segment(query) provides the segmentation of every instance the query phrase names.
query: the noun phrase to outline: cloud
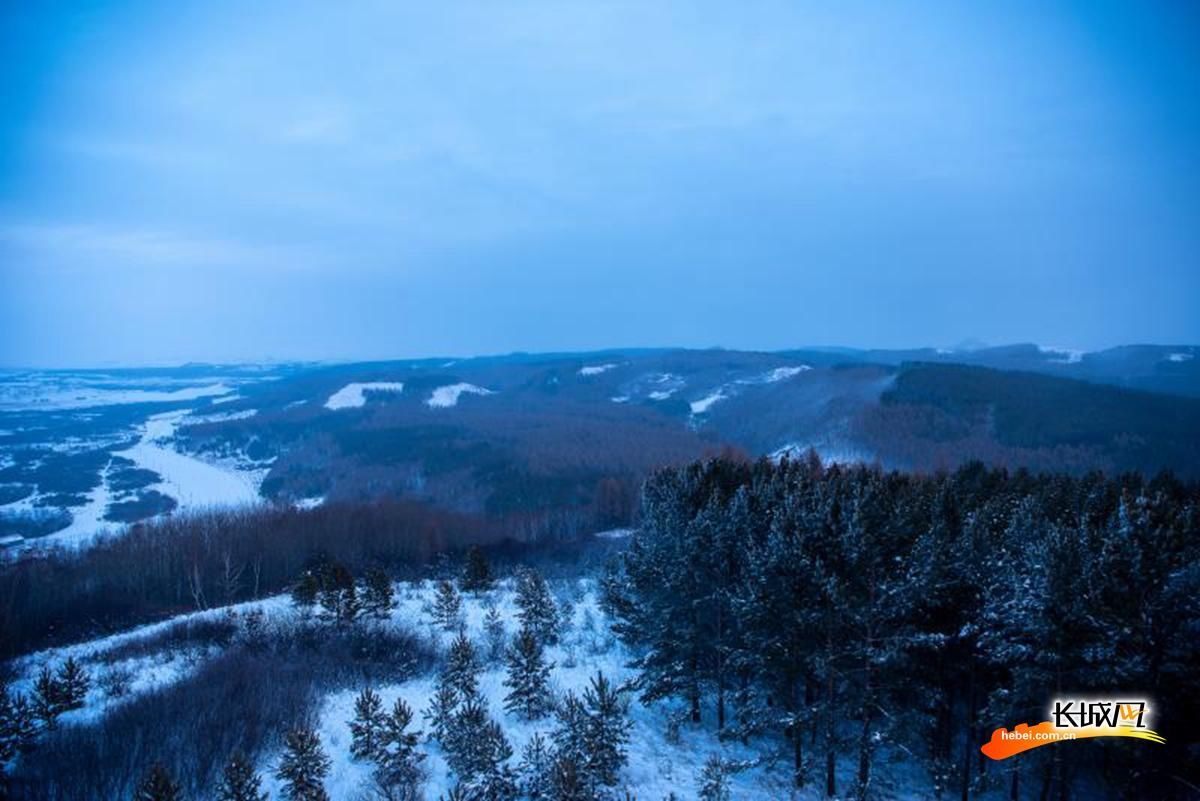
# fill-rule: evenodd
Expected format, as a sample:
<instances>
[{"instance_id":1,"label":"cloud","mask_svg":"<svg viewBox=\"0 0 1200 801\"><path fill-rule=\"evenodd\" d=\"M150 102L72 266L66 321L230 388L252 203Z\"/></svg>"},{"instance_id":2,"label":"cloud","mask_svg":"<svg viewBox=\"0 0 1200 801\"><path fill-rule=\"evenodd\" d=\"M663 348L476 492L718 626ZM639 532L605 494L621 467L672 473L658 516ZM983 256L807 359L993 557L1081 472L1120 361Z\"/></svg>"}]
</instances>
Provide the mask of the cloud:
<instances>
[{"instance_id":1,"label":"cloud","mask_svg":"<svg viewBox=\"0 0 1200 801\"><path fill-rule=\"evenodd\" d=\"M120 227L97 224L45 223L23 223L0 226L0 242L58 262L67 262L76 265L90 261L99 265L112 262L149 266L229 266L291 269L312 266L321 259L311 251L228 239L196 237L173 231Z\"/></svg>"}]
</instances>

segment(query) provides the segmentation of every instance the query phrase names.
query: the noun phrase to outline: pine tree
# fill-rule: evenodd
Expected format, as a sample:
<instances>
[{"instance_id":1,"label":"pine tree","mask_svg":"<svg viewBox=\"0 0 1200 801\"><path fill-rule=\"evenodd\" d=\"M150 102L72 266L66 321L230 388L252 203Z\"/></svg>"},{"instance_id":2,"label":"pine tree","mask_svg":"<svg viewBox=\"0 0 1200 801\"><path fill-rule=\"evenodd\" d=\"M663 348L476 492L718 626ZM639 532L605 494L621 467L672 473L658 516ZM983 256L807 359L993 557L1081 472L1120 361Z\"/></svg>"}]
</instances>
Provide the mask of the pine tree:
<instances>
[{"instance_id":1,"label":"pine tree","mask_svg":"<svg viewBox=\"0 0 1200 801\"><path fill-rule=\"evenodd\" d=\"M513 801L520 794L520 787L515 773L509 763L513 755L512 749L499 725L494 721L489 721L483 729L480 746L481 755L480 762L482 768L474 782L474 797L482 801Z\"/></svg>"},{"instance_id":2,"label":"pine tree","mask_svg":"<svg viewBox=\"0 0 1200 801\"><path fill-rule=\"evenodd\" d=\"M376 692L368 687L362 690L355 700L355 717L349 724L351 732L351 753L354 759L359 760L366 759L375 760L379 755L384 742L383 735L386 719L382 700Z\"/></svg>"},{"instance_id":3,"label":"pine tree","mask_svg":"<svg viewBox=\"0 0 1200 801\"><path fill-rule=\"evenodd\" d=\"M286 749L276 773L277 778L284 784L284 797L290 801L329 801L323 783L331 768L331 761L322 748L315 730L301 727L288 732L285 741Z\"/></svg>"},{"instance_id":4,"label":"pine tree","mask_svg":"<svg viewBox=\"0 0 1200 801\"><path fill-rule=\"evenodd\" d=\"M550 798L551 771L553 763L552 754L544 737L536 731L523 750L517 772L520 779L523 792L533 801L539 801Z\"/></svg>"},{"instance_id":5,"label":"pine tree","mask_svg":"<svg viewBox=\"0 0 1200 801\"><path fill-rule=\"evenodd\" d=\"M395 600L393 584L385 571L377 568L366 572L362 603L363 612L381 620L387 619L395 605Z\"/></svg>"},{"instance_id":6,"label":"pine tree","mask_svg":"<svg viewBox=\"0 0 1200 801\"><path fill-rule=\"evenodd\" d=\"M37 733L36 721L31 707L24 695L10 691L0 680L0 774L3 774L3 766L19 753L29 750L32 746Z\"/></svg>"},{"instance_id":7,"label":"pine tree","mask_svg":"<svg viewBox=\"0 0 1200 801\"><path fill-rule=\"evenodd\" d=\"M293 604L300 609L307 611L316 605L321 588L321 581L313 570L306 570L292 586L291 595Z\"/></svg>"},{"instance_id":8,"label":"pine tree","mask_svg":"<svg viewBox=\"0 0 1200 801\"><path fill-rule=\"evenodd\" d=\"M507 631L502 617L495 606L490 606L484 618L484 633L487 646L487 659L491 664L505 657L507 647Z\"/></svg>"},{"instance_id":9,"label":"pine tree","mask_svg":"<svg viewBox=\"0 0 1200 801\"><path fill-rule=\"evenodd\" d=\"M65 710L63 691L61 685L51 672L49 666L43 666L35 683L33 701L33 710L35 715L48 730L56 728L58 716Z\"/></svg>"},{"instance_id":10,"label":"pine tree","mask_svg":"<svg viewBox=\"0 0 1200 801\"><path fill-rule=\"evenodd\" d=\"M135 790L134 801L182 801L182 792L180 786L174 781L168 771L161 764L155 764L143 777Z\"/></svg>"},{"instance_id":11,"label":"pine tree","mask_svg":"<svg viewBox=\"0 0 1200 801\"><path fill-rule=\"evenodd\" d=\"M486 730L490 721L485 709L478 699L470 698L458 709L449 726L443 744L449 766L460 779L469 783L484 772L489 765L490 748L486 738Z\"/></svg>"},{"instance_id":12,"label":"pine tree","mask_svg":"<svg viewBox=\"0 0 1200 801\"><path fill-rule=\"evenodd\" d=\"M457 692L442 678L440 678L430 701L430 705L422 715L429 726L429 737L445 744L448 730L452 724L459 700Z\"/></svg>"},{"instance_id":13,"label":"pine tree","mask_svg":"<svg viewBox=\"0 0 1200 801\"><path fill-rule=\"evenodd\" d=\"M477 696L479 664L474 647L466 635L460 633L451 644L441 679L454 690L460 700L470 700Z\"/></svg>"},{"instance_id":14,"label":"pine tree","mask_svg":"<svg viewBox=\"0 0 1200 801\"><path fill-rule=\"evenodd\" d=\"M260 790L261 778L254 770L247 757L242 752L235 752L223 770L222 777L218 787L217 801L267 801L268 794Z\"/></svg>"},{"instance_id":15,"label":"pine tree","mask_svg":"<svg viewBox=\"0 0 1200 801\"><path fill-rule=\"evenodd\" d=\"M551 735L556 759L567 759L581 771L587 759L588 739L588 715L583 703L573 692L568 691L563 697L556 711L557 724Z\"/></svg>"},{"instance_id":16,"label":"pine tree","mask_svg":"<svg viewBox=\"0 0 1200 801\"><path fill-rule=\"evenodd\" d=\"M491 567L481 548L477 546L471 546L468 550L462 581L462 587L464 591L478 593L492 589L494 582Z\"/></svg>"},{"instance_id":17,"label":"pine tree","mask_svg":"<svg viewBox=\"0 0 1200 801\"><path fill-rule=\"evenodd\" d=\"M597 795L591 791L587 785L583 770L578 760L568 755L557 755L550 770L549 787L549 793L546 797L551 801L594 801Z\"/></svg>"},{"instance_id":18,"label":"pine tree","mask_svg":"<svg viewBox=\"0 0 1200 801\"><path fill-rule=\"evenodd\" d=\"M325 618L341 624L353 623L361 611L355 582L352 573L344 565L334 564L327 569L323 577L320 595L320 601Z\"/></svg>"},{"instance_id":19,"label":"pine tree","mask_svg":"<svg viewBox=\"0 0 1200 801\"><path fill-rule=\"evenodd\" d=\"M505 711L518 714L527 720L542 719L553 707L549 686L549 677L552 666L544 661L542 644L527 627L518 634L509 652L506 678L503 685L511 690L505 698Z\"/></svg>"},{"instance_id":20,"label":"pine tree","mask_svg":"<svg viewBox=\"0 0 1200 801\"><path fill-rule=\"evenodd\" d=\"M717 754L712 754L707 760L698 779L697 795L699 801L730 801L731 795L728 783L728 767L724 760Z\"/></svg>"},{"instance_id":21,"label":"pine tree","mask_svg":"<svg viewBox=\"0 0 1200 801\"><path fill-rule=\"evenodd\" d=\"M82 708L90 685L90 679L85 671L73 657L69 657L59 669L57 680L60 690L63 709L70 710Z\"/></svg>"},{"instance_id":22,"label":"pine tree","mask_svg":"<svg viewBox=\"0 0 1200 801\"><path fill-rule=\"evenodd\" d=\"M417 749L421 735L420 731L409 731L413 716L412 710L403 699L397 699L390 714L385 716L382 748L378 752L376 769L373 776L377 793L388 801L414 801L418 798L422 777L421 764L426 756Z\"/></svg>"},{"instance_id":23,"label":"pine tree","mask_svg":"<svg viewBox=\"0 0 1200 801\"><path fill-rule=\"evenodd\" d=\"M585 729L585 767L587 774L601 784L611 786L616 785L618 773L627 760L625 748L629 738L630 723L627 719L625 706L618 694L602 673L598 672L583 695L583 704L587 718Z\"/></svg>"},{"instance_id":24,"label":"pine tree","mask_svg":"<svg viewBox=\"0 0 1200 801\"><path fill-rule=\"evenodd\" d=\"M543 644L552 644L558 641L559 623L557 606L544 579L537 571L527 568L522 570L517 580L516 603L518 607L518 616L524 628L530 630Z\"/></svg>"},{"instance_id":25,"label":"pine tree","mask_svg":"<svg viewBox=\"0 0 1200 801\"><path fill-rule=\"evenodd\" d=\"M461 599L452 582L448 580L443 580L438 583L432 614L434 623L447 631L453 630L459 626L461 618Z\"/></svg>"}]
</instances>

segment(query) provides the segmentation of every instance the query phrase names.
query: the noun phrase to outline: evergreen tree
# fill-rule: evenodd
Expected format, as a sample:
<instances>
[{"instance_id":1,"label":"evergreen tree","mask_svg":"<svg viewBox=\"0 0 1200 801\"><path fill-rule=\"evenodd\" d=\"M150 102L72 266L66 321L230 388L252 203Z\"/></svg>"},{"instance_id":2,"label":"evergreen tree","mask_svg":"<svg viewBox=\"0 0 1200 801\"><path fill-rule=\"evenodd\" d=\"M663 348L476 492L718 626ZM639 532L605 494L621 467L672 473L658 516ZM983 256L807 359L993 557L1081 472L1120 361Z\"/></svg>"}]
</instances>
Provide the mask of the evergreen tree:
<instances>
[{"instance_id":1,"label":"evergreen tree","mask_svg":"<svg viewBox=\"0 0 1200 801\"><path fill-rule=\"evenodd\" d=\"M699 777L697 791L699 801L730 801L731 797L727 776L728 768L724 760L718 754L714 754L709 757L704 766Z\"/></svg>"},{"instance_id":2,"label":"evergreen tree","mask_svg":"<svg viewBox=\"0 0 1200 801\"><path fill-rule=\"evenodd\" d=\"M328 567L323 576L320 594L320 601L325 618L341 624L353 623L361 610L353 574L344 566L337 563Z\"/></svg>"},{"instance_id":3,"label":"evergreen tree","mask_svg":"<svg viewBox=\"0 0 1200 801\"><path fill-rule=\"evenodd\" d=\"M247 757L242 752L235 752L224 768L217 792L217 801L267 801L269 795L261 790L261 777L256 773Z\"/></svg>"},{"instance_id":4,"label":"evergreen tree","mask_svg":"<svg viewBox=\"0 0 1200 801\"><path fill-rule=\"evenodd\" d=\"M43 666L35 683L33 699L33 710L35 715L48 730L56 728L58 716L66 709L63 690L62 686L52 673L49 666Z\"/></svg>"},{"instance_id":5,"label":"evergreen tree","mask_svg":"<svg viewBox=\"0 0 1200 801\"><path fill-rule=\"evenodd\" d=\"M365 584L362 596L362 608L363 612L371 615L377 619L384 620L390 617L392 611L396 604L393 585L386 572L381 569L376 568L367 571L365 578Z\"/></svg>"},{"instance_id":6,"label":"evergreen tree","mask_svg":"<svg viewBox=\"0 0 1200 801\"><path fill-rule=\"evenodd\" d=\"M37 728L33 710L24 695L12 692L4 685L0 683L0 773L3 773L3 766L19 753L31 749L36 736Z\"/></svg>"},{"instance_id":7,"label":"evergreen tree","mask_svg":"<svg viewBox=\"0 0 1200 801\"><path fill-rule=\"evenodd\" d=\"M616 784L618 773L627 760L625 748L629 738L630 723L627 719L625 706L618 694L602 673L598 672L584 692L583 702L586 718L584 733L585 767L587 774L601 784L612 787Z\"/></svg>"},{"instance_id":8,"label":"evergreen tree","mask_svg":"<svg viewBox=\"0 0 1200 801\"><path fill-rule=\"evenodd\" d=\"M517 771L523 792L533 801L540 801L550 798L550 787L553 756L545 739L541 734L536 732L523 750L520 763Z\"/></svg>"},{"instance_id":9,"label":"evergreen tree","mask_svg":"<svg viewBox=\"0 0 1200 801\"><path fill-rule=\"evenodd\" d=\"M557 724L551 735L556 760L565 759L569 761L581 772L584 768L588 755L588 737L589 719L583 703L573 692L568 691L563 697L556 711Z\"/></svg>"},{"instance_id":10,"label":"evergreen tree","mask_svg":"<svg viewBox=\"0 0 1200 801\"><path fill-rule=\"evenodd\" d=\"M285 752L276 773L277 778L284 784L284 797L290 801L330 801L323 784L331 766L331 761L322 748L316 732L310 728L300 727L289 732L285 739Z\"/></svg>"},{"instance_id":11,"label":"evergreen tree","mask_svg":"<svg viewBox=\"0 0 1200 801\"><path fill-rule=\"evenodd\" d=\"M85 671L73 657L69 657L58 670L57 682L60 689L62 708L66 710L78 709L83 706L90 684L90 679Z\"/></svg>"},{"instance_id":12,"label":"evergreen tree","mask_svg":"<svg viewBox=\"0 0 1200 801\"><path fill-rule=\"evenodd\" d=\"M505 708L508 712L518 714L528 721L543 718L553 707L549 686L549 677L552 666L544 661L542 644L529 629L522 629L516 638L509 652L506 678L503 685L511 690L505 698Z\"/></svg>"},{"instance_id":13,"label":"evergreen tree","mask_svg":"<svg viewBox=\"0 0 1200 801\"><path fill-rule=\"evenodd\" d=\"M459 700L457 692L441 677L438 682L428 707L423 716L429 726L429 737L435 739L444 744L447 738L447 732L452 724Z\"/></svg>"},{"instance_id":14,"label":"evergreen tree","mask_svg":"<svg viewBox=\"0 0 1200 801\"><path fill-rule=\"evenodd\" d=\"M463 703L455 714L448 728L443 744L449 766L460 779L469 783L486 771L490 765L491 748L487 738L487 729L490 722L486 711L479 699L471 698Z\"/></svg>"},{"instance_id":15,"label":"evergreen tree","mask_svg":"<svg viewBox=\"0 0 1200 801\"><path fill-rule=\"evenodd\" d=\"M355 701L355 717L349 724L351 732L351 754L355 760L377 760L384 743L384 730L387 722L382 700L376 692L367 687L360 692Z\"/></svg>"},{"instance_id":16,"label":"evergreen tree","mask_svg":"<svg viewBox=\"0 0 1200 801\"><path fill-rule=\"evenodd\" d=\"M557 643L559 627L557 606L544 579L538 572L530 568L524 568L517 577L516 602L518 609L518 617L524 629L528 629L544 644Z\"/></svg>"},{"instance_id":17,"label":"evergreen tree","mask_svg":"<svg viewBox=\"0 0 1200 801\"><path fill-rule=\"evenodd\" d=\"M377 793L388 801L415 801L419 796L422 774L421 764L426 756L417 749L421 735L420 731L409 731L413 716L412 710L403 699L397 699L390 714L386 716L383 737L383 745L377 756L377 768L373 775Z\"/></svg>"},{"instance_id":18,"label":"evergreen tree","mask_svg":"<svg viewBox=\"0 0 1200 801\"><path fill-rule=\"evenodd\" d=\"M438 583L432 612L433 622L446 631L455 630L461 623L461 599L452 582L448 580L443 580Z\"/></svg>"},{"instance_id":19,"label":"evergreen tree","mask_svg":"<svg viewBox=\"0 0 1200 801\"><path fill-rule=\"evenodd\" d=\"M482 549L477 546L471 546L467 551L462 583L463 590L467 592L478 593L492 589L494 582L491 567Z\"/></svg>"},{"instance_id":20,"label":"evergreen tree","mask_svg":"<svg viewBox=\"0 0 1200 801\"><path fill-rule=\"evenodd\" d=\"M487 660L492 663L504 658L507 650L507 631L503 620L498 610L494 605L489 607L484 619L484 634L487 647Z\"/></svg>"},{"instance_id":21,"label":"evergreen tree","mask_svg":"<svg viewBox=\"0 0 1200 801\"><path fill-rule=\"evenodd\" d=\"M134 801L182 801L182 790L163 766L156 763L143 777L135 790Z\"/></svg>"},{"instance_id":22,"label":"evergreen tree","mask_svg":"<svg viewBox=\"0 0 1200 801\"><path fill-rule=\"evenodd\" d=\"M471 700L477 695L478 683L478 675L480 668L474 647L466 635L460 633L451 644L443 670L441 680L454 690L459 700Z\"/></svg>"},{"instance_id":23,"label":"evergreen tree","mask_svg":"<svg viewBox=\"0 0 1200 801\"><path fill-rule=\"evenodd\" d=\"M291 595L293 603L297 608L307 611L316 605L321 588L321 581L313 570L306 570L292 586Z\"/></svg>"},{"instance_id":24,"label":"evergreen tree","mask_svg":"<svg viewBox=\"0 0 1200 801\"><path fill-rule=\"evenodd\" d=\"M546 797L551 801L595 801L597 795L589 788L579 761L571 756L561 754L556 756L550 772L549 785L549 793Z\"/></svg>"},{"instance_id":25,"label":"evergreen tree","mask_svg":"<svg viewBox=\"0 0 1200 801\"><path fill-rule=\"evenodd\" d=\"M480 801L513 801L520 793L520 787L515 773L510 764L513 752L499 725L493 721L489 721L483 728L479 745L479 762L480 770L472 782L472 796Z\"/></svg>"}]
</instances>

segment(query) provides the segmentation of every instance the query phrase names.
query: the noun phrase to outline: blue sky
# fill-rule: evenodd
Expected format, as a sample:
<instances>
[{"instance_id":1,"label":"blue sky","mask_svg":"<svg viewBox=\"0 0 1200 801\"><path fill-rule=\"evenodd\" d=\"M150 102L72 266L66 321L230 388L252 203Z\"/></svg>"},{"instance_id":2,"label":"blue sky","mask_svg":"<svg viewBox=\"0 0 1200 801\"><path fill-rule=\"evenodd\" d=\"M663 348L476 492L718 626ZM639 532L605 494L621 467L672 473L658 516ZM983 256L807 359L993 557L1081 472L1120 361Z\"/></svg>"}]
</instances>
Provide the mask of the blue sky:
<instances>
[{"instance_id":1,"label":"blue sky","mask_svg":"<svg viewBox=\"0 0 1200 801\"><path fill-rule=\"evenodd\" d=\"M5 4L0 20L0 364L70 366L291 358L342 359L662 345L772 349L808 345L880 346L949 345L967 338L1097 348L1126 342L1200 342L1200 17L1191 3L1027 2L474 3L302 2L222 3Z\"/></svg>"}]
</instances>

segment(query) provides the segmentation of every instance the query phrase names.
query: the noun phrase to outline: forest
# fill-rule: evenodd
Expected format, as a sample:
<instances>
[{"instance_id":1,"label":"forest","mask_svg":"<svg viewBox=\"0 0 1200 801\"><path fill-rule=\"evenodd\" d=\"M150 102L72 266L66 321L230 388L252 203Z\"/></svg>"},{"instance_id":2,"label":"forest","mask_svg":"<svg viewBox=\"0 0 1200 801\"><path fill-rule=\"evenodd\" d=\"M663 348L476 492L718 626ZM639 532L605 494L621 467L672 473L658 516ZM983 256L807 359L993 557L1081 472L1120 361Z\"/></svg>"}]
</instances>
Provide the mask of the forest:
<instances>
[{"instance_id":1,"label":"forest","mask_svg":"<svg viewBox=\"0 0 1200 801\"><path fill-rule=\"evenodd\" d=\"M730 801L734 798L1179 799L1194 797L1200 765L1194 721L1200 699L1200 486L1171 477L1033 474L969 465L951 473L915 474L830 464L807 458L754 461L726 456L657 471L643 484L635 528L618 538L514 540L511 532L416 505L390 504L182 516L135 530L85 553L26 559L1 571L7 687L0 695L0 752L10 796L23 799L342 799ZM1124 695L1147 697L1162 745L1105 739L1061 744L995 763L979 752L994 730L1044 720L1054 698ZM647 749L672 748L695 779L647 767ZM139 684L147 663L173 677L148 689ZM143 635L89 638L158 620Z\"/></svg>"},{"instance_id":2,"label":"forest","mask_svg":"<svg viewBox=\"0 0 1200 801\"><path fill-rule=\"evenodd\" d=\"M644 699L685 698L693 724L710 714L723 737L746 738L772 730L791 744L795 785L820 784L826 796L886 797L889 771L882 759L921 762L934 796L971 797L973 790L1005 783L1008 798L1186 797L1195 792L1197 735L1188 729L1198 713L1200 652L1200 488L1164 474L1156 478L1040 475L967 466L951 474L921 476L861 467L824 467L814 458L779 463L710 461L657 473L645 485L640 532L604 580L619 635L640 647L638 689ZM1157 722L1168 744L1150 749L1129 749L1122 743L1060 746L993 768L978 750L995 728L1042 720L1056 694L1146 693L1161 710ZM838 777L838 755L855 754L853 777Z\"/></svg>"}]
</instances>

